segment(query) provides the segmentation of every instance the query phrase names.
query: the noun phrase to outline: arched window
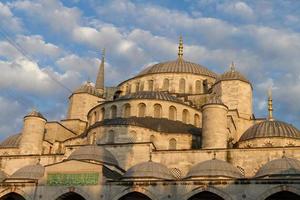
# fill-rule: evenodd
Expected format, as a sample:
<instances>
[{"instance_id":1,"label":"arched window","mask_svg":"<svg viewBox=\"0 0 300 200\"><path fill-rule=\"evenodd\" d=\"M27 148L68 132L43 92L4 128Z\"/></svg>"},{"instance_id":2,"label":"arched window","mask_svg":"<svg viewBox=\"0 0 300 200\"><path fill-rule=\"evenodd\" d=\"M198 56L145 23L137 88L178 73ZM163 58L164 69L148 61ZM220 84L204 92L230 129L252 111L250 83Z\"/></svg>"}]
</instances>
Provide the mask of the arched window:
<instances>
[{"instance_id":1,"label":"arched window","mask_svg":"<svg viewBox=\"0 0 300 200\"><path fill-rule=\"evenodd\" d=\"M176 139L173 138L169 140L169 150L175 150L176 148L177 143Z\"/></svg>"},{"instance_id":2,"label":"arched window","mask_svg":"<svg viewBox=\"0 0 300 200\"><path fill-rule=\"evenodd\" d=\"M119 200L151 200L150 198L143 194L138 192L132 192L130 193L129 193L125 195L118 199Z\"/></svg>"},{"instance_id":3,"label":"arched window","mask_svg":"<svg viewBox=\"0 0 300 200\"><path fill-rule=\"evenodd\" d=\"M18 194L13 192L9 193L1 197L1 200L25 200L25 198Z\"/></svg>"},{"instance_id":4,"label":"arched window","mask_svg":"<svg viewBox=\"0 0 300 200\"><path fill-rule=\"evenodd\" d=\"M145 117L146 113L146 105L144 103L140 103L139 105L138 103L138 117Z\"/></svg>"},{"instance_id":5,"label":"arched window","mask_svg":"<svg viewBox=\"0 0 300 200\"><path fill-rule=\"evenodd\" d=\"M105 118L105 108L102 108L100 112L100 121L103 121Z\"/></svg>"},{"instance_id":6,"label":"arched window","mask_svg":"<svg viewBox=\"0 0 300 200\"><path fill-rule=\"evenodd\" d=\"M194 117L194 124L196 127L200 127L200 118L198 114L195 114Z\"/></svg>"},{"instance_id":7,"label":"arched window","mask_svg":"<svg viewBox=\"0 0 300 200\"><path fill-rule=\"evenodd\" d=\"M141 82L140 85L140 91L144 91L144 82Z\"/></svg>"},{"instance_id":8,"label":"arched window","mask_svg":"<svg viewBox=\"0 0 300 200\"><path fill-rule=\"evenodd\" d=\"M172 120L176 120L177 118L177 111L175 107L174 106L170 106L169 109L169 119Z\"/></svg>"},{"instance_id":9,"label":"arched window","mask_svg":"<svg viewBox=\"0 0 300 200\"><path fill-rule=\"evenodd\" d=\"M181 93L185 93L185 79L181 78L179 81L179 92Z\"/></svg>"},{"instance_id":10,"label":"arched window","mask_svg":"<svg viewBox=\"0 0 300 200\"><path fill-rule=\"evenodd\" d=\"M162 116L162 106L159 104L155 104L154 107L154 117L157 118L161 118Z\"/></svg>"},{"instance_id":11,"label":"arched window","mask_svg":"<svg viewBox=\"0 0 300 200\"><path fill-rule=\"evenodd\" d=\"M133 143L137 141L137 135L136 131L132 130L131 132L130 130L129 138L129 142Z\"/></svg>"},{"instance_id":12,"label":"arched window","mask_svg":"<svg viewBox=\"0 0 300 200\"><path fill-rule=\"evenodd\" d=\"M112 130L111 129L108 133L108 141L107 139L108 143L114 143L115 141L115 132Z\"/></svg>"},{"instance_id":13,"label":"arched window","mask_svg":"<svg viewBox=\"0 0 300 200\"><path fill-rule=\"evenodd\" d=\"M116 105L112 105L110 111L110 118L112 119L117 117L117 106Z\"/></svg>"},{"instance_id":14,"label":"arched window","mask_svg":"<svg viewBox=\"0 0 300 200\"><path fill-rule=\"evenodd\" d=\"M138 82L136 83L135 92L138 92L140 88L140 83Z\"/></svg>"},{"instance_id":15,"label":"arched window","mask_svg":"<svg viewBox=\"0 0 300 200\"><path fill-rule=\"evenodd\" d=\"M189 123L189 111L186 109L184 109L182 115L182 121L185 123Z\"/></svg>"},{"instance_id":16,"label":"arched window","mask_svg":"<svg viewBox=\"0 0 300 200\"><path fill-rule=\"evenodd\" d=\"M195 83L195 92L196 94L200 94L202 91L201 90L202 84L200 80L197 80Z\"/></svg>"},{"instance_id":17,"label":"arched window","mask_svg":"<svg viewBox=\"0 0 300 200\"><path fill-rule=\"evenodd\" d=\"M169 91L169 79L165 78L163 81L163 91Z\"/></svg>"},{"instance_id":18,"label":"arched window","mask_svg":"<svg viewBox=\"0 0 300 200\"><path fill-rule=\"evenodd\" d=\"M123 117L126 118L130 117L131 113L131 108L130 104L126 103L128 104L123 105Z\"/></svg>"},{"instance_id":19,"label":"arched window","mask_svg":"<svg viewBox=\"0 0 300 200\"><path fill-rule=\"evenodd\" d=\"M148 89L149 91L153 91L154 87L154 81L152 80L148 80Z\"/></svg>"}]
</instances>

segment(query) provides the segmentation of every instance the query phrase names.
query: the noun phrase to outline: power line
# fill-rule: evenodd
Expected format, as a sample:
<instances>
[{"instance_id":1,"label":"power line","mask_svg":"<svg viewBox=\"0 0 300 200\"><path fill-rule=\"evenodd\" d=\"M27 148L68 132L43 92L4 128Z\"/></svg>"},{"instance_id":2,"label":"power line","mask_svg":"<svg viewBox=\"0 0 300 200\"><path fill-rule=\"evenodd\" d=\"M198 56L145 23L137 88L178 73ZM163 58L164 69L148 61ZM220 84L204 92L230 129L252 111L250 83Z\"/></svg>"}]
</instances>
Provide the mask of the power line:
<instances>
[{"instance_id":1,"label":"power line","mask_svg":"<svg viewBox=\"0 0 300 200\"><path fill-rule=\"evenodd\" d=\"M26 58L30 61L38 64L38 62L33 60L29 55L18 43L11 39L6 31L0 26L0 33L10 44ZM65 89L69 92L72 93L72 90L70 89L54 77L48 72L46 70L42 71L45 72L48 76L50 78L56 83L60 86Z\"/></svg>"}]
</instances>

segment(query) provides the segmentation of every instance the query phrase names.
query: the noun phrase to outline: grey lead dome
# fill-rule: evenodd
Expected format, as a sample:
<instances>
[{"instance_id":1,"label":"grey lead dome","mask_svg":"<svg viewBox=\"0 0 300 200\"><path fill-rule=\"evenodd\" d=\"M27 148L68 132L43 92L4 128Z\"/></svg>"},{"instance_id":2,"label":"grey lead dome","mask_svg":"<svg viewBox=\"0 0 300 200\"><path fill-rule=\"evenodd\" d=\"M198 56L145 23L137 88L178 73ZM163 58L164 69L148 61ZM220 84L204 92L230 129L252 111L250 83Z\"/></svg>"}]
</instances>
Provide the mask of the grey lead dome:
<instances>
[{"instance_id":1,"label":"grey lead dome","mask_svg":"<svg viewBox=\"0 0 300 200\"><path fill-rule=\"evenodd\" d=\"M24 167L21 168L14 173L8 178L17 179L38 179L44 176L44 172L45 170L44 166L40 165L41 164L38 164L34 165L28 165Z\"/></svg>"},{"instance_id":2,"label":"grey lead dome","mask_svg":"<svg viewBox=\"0 0 300 200\"><path fill-rule=\"evenodd\" d=\"M229 163L228 162L216 159L211 159L213 160L209 160L202 162L201 162L193 166L188 173L186 177L186 178L197 177L218 177L218 176L222 177L237 178L241 178L243 177L240 171L235 167Z\"/></svg>"},{"instance_id":3,"label":"grey lead dome","mask_svg":"<svg viewBox=\"0 0 300 200\"><path fill-rule=\"evenodd\" d=\"M284 156L283 158L273 160L268 162L260 168L257 172L255 176L257 177L272 176L285 176L296 175L300 176L300 161L296 159L290 158Z\"/></svg>"},{"instance_id":4,"label":"grey lead dome","mask_svg":"<svg viewBox=\"0 0 300 200\"><path fill-rule=\"evenodd\" d=\"M244 132L244 133L239 140L239 142L257 138L276 137L283 137L300 139L300 133L298 129L291 125L281 121L273 121L268 120L261 122L252 126Z\"/></svg>"},{"instance_id":5,"label":"grey lead dome","mask_svg":"<svg viewBox=\"0 0 300 200\"><path fill-rule=\"evenodd\" d=\"M111 152L100 146L92 145L88 146L85 146L81 147L73 152L71 154L68 158L70 160L92 160L102 162L106 164L117 166L118 166L118 162Z\"/></svg>"},{"instance_id":6,"label":"grey lead dome","mask_svg":"<svg viewBox=\"0 0 300 200\"><path fill-rule=\"evenodd\" d=\"M137 77L149 74L166 73L190 73L194 74L207 76L215 78L217 77L217 74L211 71L205 67L201 65L187 61L181 58L178 58L177 60L159 63L146 68L137 75Z\"/></svg>"},{"instance_id":7,"label":"grey lead dome","mask_svg":"<svg viewBox=\"0 0 300 200\"><path fill-rule=\"evenodd\" d=\"M102 96L92 84L91 82L86 82L74 91L73 94L83 93L87 93L95 96L100 97Z\"/></svg>"},{"instance_id":8,"label":"grey lead dome","mask_svg":"<svg viewBox=\"0 0 300 200\"><path fill-rule=\"evenodd\" d=\"M138 163L140 164L135 165L127 170L128 171L124 174L123 178L127 179L132 178L152 178L157 179L170 180L174 179L174 178L169 169L164 165L163 164L151 161L147 161L149 162Z\"/></svg>"}]
</instances>

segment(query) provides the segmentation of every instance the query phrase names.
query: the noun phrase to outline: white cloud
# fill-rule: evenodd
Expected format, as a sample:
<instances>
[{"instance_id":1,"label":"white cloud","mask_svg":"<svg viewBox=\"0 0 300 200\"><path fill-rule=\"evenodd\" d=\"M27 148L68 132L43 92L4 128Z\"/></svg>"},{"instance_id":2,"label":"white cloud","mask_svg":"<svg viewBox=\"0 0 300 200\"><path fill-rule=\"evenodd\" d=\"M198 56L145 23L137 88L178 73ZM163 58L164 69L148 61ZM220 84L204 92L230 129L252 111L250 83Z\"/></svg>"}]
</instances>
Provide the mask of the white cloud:
<instances>
[{"instance_id":1,"label":"white cloud","mask_svg":"<svg viewBox=\"0 0 300 200\"><path fill-rule=\"evenodd\" d=\"M218 8L227 14L232 15L230 16L234 16L241 17L247 19L251 19L255 17L254 12L250 6L247 3L239 1L237 2L232 2L221 4Z\"/></svg>"},{"instance_id":2,"label":"white cloud","mask_svg":"<svg viewBox=\"0 0 300 200\"><path fill-rule=\"evenodd\" d=\"M0 2L0 20L1 18L0 24L1 28L5 30L16 31L21 31L22 29L22 23L20 19L14 16L11 10L8 5L4 4Z\"/></svg>"},{"instance_id":3,"label":"white cloud","mask_svg":"<svg viewBox=\"0 0 300 200\"><path fill-rule=\"evenodd\" d=\"M27 0L23 1L16 1L11 4L12 7L16 9L25 11L28 16L33 17L35 21L39 21L44 23L46 22L49 27L54 31L59 32L68 32L80 23L81 13L79 9L75 8L71 8L65 7L62 3L57 0L52 0L42 1L44 0L30 1Z\"/></svg>"},{"instance_id":4,"label":"white cloud","mask_svg":"<svg viewBox=\"0 0 300 200\"><path fill-rule=\"evenodd\" d=\"M44 56L52 58L55 58L59 56L63 53L63 50L54 44L45 42L42 36L38 35L32 35L28 36L22 35L18 35L15 40L16 40L15 43L22 48L26 55L32 57L36 56L40 57ZM0 56L7 57L5 58L12 59L19 58L23 56L19 50L18 48L18 50L12 45L16 44L12 44L7 41L0 41ZM15 38L11 38L12 41Z\"/></svg>"}]
</instances>

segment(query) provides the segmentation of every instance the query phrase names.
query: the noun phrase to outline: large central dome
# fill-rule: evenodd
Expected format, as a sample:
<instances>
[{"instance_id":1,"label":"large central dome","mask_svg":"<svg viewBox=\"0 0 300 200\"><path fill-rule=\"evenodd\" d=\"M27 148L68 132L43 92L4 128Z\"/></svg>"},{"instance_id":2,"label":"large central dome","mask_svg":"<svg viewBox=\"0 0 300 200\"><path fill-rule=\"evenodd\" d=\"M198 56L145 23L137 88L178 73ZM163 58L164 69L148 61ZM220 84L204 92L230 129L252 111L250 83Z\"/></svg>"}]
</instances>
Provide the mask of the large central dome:
<instances>
[{"instance_id":1,"label":"large central dome","mask_svg":"<svg viewBox=\"0 0 300 200\"><path fill-rule=\"evenodd\" d=\"M148 67L139 73L137 76L141 76L149 74L166 73L191 73L201 75L203 75L215 78L217 77L217 74L209 70L205 67L201 65L187 61L182 58L179 58L173 61L169 61L156 64L153 65Z\"/></svg>"}]
</instances>

